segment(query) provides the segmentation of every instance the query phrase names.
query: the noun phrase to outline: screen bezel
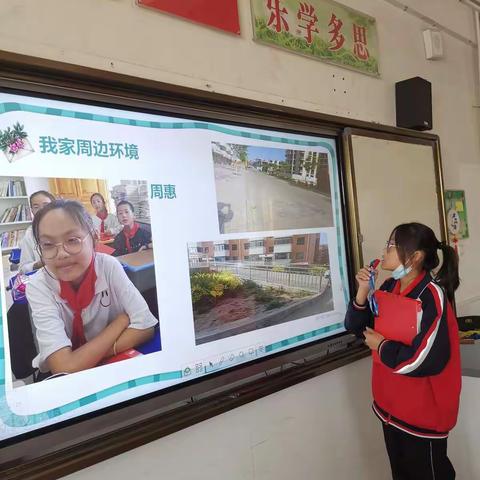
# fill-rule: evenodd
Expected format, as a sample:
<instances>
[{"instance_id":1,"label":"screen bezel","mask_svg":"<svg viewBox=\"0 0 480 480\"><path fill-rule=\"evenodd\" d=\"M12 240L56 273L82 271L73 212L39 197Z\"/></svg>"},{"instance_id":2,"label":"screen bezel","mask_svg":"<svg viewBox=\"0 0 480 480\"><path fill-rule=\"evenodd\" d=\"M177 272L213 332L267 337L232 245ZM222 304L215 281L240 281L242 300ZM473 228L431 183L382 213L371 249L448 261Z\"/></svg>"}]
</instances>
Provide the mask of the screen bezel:
<instances>
[{"instance_id":1,"label":"screen bezel","mask_svg":"<svg viewBox=\"0 0 480 480\"><path fill-rule=\"evenodd\" d=\"M295 374L283 379L271 374L272 385L265 387L265 381L260 382L254 378L263 372L277 369L297 361L318 356L325 344L349 334L340 334L248 363L101 410L2 442L2 456L5 460L0 463L0 471L21 475L6 478L26 478L26 471L51 476L56 472L69 473L217 414L245 403L243 398L230 402L221 409L214 407L218 400L218 389L229 385L232 389L241 380L254 379L248 383L251 392L250 401L303 380L307 374L316 375L353 361L369 353L362 347L352 347L349 351L330 355L295 367ZM174 86L122 75L0 52L0 89L4 92L155 114L226 123L235 125L332 138L336 140L340 195L344 207L342 212L350 291L353 291L353 241L349 216L353 206L346 192L346 175L342 139L343 128L352 126L374 129L388 133L398 132L398 129L248 100ZM166 419L176 417L168 406L176 405L190 398L205 396L209 392L213 392L210 399L193 402L188 410L192 415L184 415L184 421L169 423ZM127 441L120 434L147 420L152 423L151 432L147 427L136 440ZM45 465L54 458L61 458L63 463L45 470ZM412 135L432 141L438 140L434 135L420 133ZM98 445L109 443L109 449L88 449L92 442ZM154 417L165 428L153 428ZM119 440L117 445L110 445L116 436Z\"/></svg>"}]
</instances>

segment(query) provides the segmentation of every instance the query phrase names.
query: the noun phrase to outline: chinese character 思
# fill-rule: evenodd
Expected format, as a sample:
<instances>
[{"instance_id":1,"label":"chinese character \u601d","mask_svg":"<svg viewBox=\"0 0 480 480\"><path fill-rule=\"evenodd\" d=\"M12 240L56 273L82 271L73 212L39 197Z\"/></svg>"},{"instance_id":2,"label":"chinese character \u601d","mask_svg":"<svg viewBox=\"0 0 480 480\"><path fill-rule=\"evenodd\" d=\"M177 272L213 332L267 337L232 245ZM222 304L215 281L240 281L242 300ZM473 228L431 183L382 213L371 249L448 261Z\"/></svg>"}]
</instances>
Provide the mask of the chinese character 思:
<instances>
[{"instance_id":1,"label":"chinese character \u601d","mask_svg":"<svg viewBox=\"0 0 480 480\"><path fill-rule=\"evenodd\" d=\"M366 27L353 24L354 42L354 53L357 58L364 61L369 59L369 53L367 45Z\"/></svg>"}]
</instances>

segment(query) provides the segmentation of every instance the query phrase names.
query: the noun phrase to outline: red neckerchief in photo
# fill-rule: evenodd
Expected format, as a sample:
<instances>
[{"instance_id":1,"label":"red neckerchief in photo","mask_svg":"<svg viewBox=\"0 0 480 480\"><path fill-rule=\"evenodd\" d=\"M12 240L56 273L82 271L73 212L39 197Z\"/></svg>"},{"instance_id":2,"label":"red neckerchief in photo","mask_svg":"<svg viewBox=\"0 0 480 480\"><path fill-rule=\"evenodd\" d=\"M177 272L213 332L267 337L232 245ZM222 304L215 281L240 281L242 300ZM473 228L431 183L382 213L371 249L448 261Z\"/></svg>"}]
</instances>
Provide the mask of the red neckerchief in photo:
<instances>
[{"instance_id":1,"label":"red neckerchief in photo","mask_svg":"<svg viewBox=\"0 0 480 480\"><path fill-rule=\"evenodd\" d=\"M125 237L126 246L128 253L132 253L132 248L130 242L130 241L135 235L139 229L140 227L138 223L134 222L132 228L130 228L126 226L122 230Z\"/></svg>"},{"instance_id":2,"label":"red neckerchief in photo","mask_svg":"<svg viewBox=\"0 0 480 480\"><path fill-rule=\"evenodd\" d=\"M82 310L88 306L92 302L95 292L96 274L94 266L94 256L77 291L72 287L71 282L60 280L60 297L66 301L74 313L72 332L72 350L74 350L86 343L86 339L84 333L83 321L81 315Z\"/></svg>"},{"instance_id":3,"label":"red neckerchief in photo","mask_svg":"<svg viewBox=\"0 0 480 480\"><path fill-rule=\"evenodd\" d=\"M104 222L108 216L108 213L106 209L101 212L97 212L96 215L101 221L100 229L100 233L102 237L103 236L105 232L105 224Z\"/></svg>"}]
</instances>

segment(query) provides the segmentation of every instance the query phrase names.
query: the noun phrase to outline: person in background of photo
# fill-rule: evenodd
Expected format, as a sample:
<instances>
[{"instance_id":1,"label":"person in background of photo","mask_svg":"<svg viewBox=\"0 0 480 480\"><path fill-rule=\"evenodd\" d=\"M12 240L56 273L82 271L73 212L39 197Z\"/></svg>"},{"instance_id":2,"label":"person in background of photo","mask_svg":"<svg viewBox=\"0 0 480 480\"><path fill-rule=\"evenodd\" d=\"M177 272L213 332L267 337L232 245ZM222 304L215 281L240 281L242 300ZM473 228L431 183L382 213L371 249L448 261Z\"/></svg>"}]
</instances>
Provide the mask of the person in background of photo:
<instances>
[{"instance_id":1,"label":"person in background of photo","mask_svg":"<svg viewBox=\"0 0 480 480\"><path fill-rule=\"evenodd\" d=\"M95 210L96 214L92 216L93 225L100 239L101 240L110 237L116 236L123 228L120 224L116 216L116 215L109 213L107 209L104 197L99 193L95 193L91 195L90 200L92 206Z\"/></svg>"},{"instance_id":2,"label":"person in background of photo","mask_svg":"<svg viewBox=\"0 0 480 480\"><path fill-rule=\"evenodd\" d=\"M112 247L115 249L114 256L118 256L143 250L152 247L151 233L141 227L135 220L133 205L127 201L122 201L117 204L117 216L119 221L123 226L123 230L116 236Z\"/></svg>"},{"instance_id":3,"label":"person in background of photo","mask_svg":"<svg viewBox=\"0 0 480 480\"><path fill-rule=\"evenodd\" d=\"M25 274L41 268L43 265L39 254L36 248L35 240L33 235L32 226L29 226L26 230L24 236L20 242L19 246L21 251L20 255L19 272ZM34 218L37 212L50 203L56 200L55 198L49 191L40 190L33 193L29 200L31 211Z\"/></svg>"},{"instance_id":4,"label":"person in background of photo","mask_svg":"<svg viewBox=\"0 0 480 480\"><path fill-rule=\"evenodd\" d=\"M95 367L101 361L142 344L151 339L158 321L151 313L144 299L128 278L119 262L111 256L95 252L96 235L90 215L80 203L70 200L56 200L40 211L34 218L33 232L45 267L35 274L27 285L26 294L32 313L39 353L32 364L42 372L61 373L71 373Z\"/></svg>"}]
</instances>

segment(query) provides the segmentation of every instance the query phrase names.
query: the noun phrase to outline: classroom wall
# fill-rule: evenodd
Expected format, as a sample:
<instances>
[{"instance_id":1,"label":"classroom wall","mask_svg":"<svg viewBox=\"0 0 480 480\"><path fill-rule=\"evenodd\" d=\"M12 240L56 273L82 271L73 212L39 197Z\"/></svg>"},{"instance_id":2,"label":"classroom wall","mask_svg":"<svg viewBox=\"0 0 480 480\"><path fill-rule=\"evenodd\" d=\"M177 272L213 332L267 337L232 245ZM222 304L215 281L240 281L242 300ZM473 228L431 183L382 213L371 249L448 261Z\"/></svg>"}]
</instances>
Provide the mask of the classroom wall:
<instances>
[{"instance_id":1,"label":"classroom wall","mask_svg":"<svg viewBox=\"0 0 480 480\"><path fill-rule=\"evenodd\" d=\"M65 480L93 480L110 477L118 480L172 478L176 480L331 480L385 480L389 478L389 468L383 443L381 425L370 409L370 359L366 358L359 361L241 407L66 477ZM458 480L471 480L480 478L480 464L477 453L480 439L477 417L480 383L477 379L465 378L463 383L462 414L457 427L450 436L449 454L455 466Z\"/></svg>"},{"instance_id":2,"label":"classroom wall","mask_svg":"<svg viewBox=\"0 0 480 480\"><path fill-rule=\"evenodd\" d=\"M455 0L343 0L345 4L376 17L378 22L382 76L376 79L252 42L249 1L238 0L242 34L238 37L137 7L134 0L43 0L13 0L0 3L1 18L0 43L2 49L241 97L391 125L395 123L394 85L396 81L418 75L433 83L434 132L441 138L446 188L466 190L471 237L460 244L462 285L457 296L460 313L480 313L480 284L477 273L480 267L480 155L477 66L475 62L476 50L466 41L475 40L473 16L468 7ZM133 477L155 478L159 472L180 479L224 478L241 479L325 478L386 479L386 464L378 426L369 411L369 369L367 361L361 361L233 411L76 474L73 479L100 478L103 472L117 479ZM479 442L474 400L480 395L480 381L466 378L460 424L452 437L452 454L461 478L480 478L480 460L473 449ZM400 8L403 2L466 39L462 41L443 32L445 59L433 62L425 60L421 33L426 23Z\"/></svg>"}]
</instances>

